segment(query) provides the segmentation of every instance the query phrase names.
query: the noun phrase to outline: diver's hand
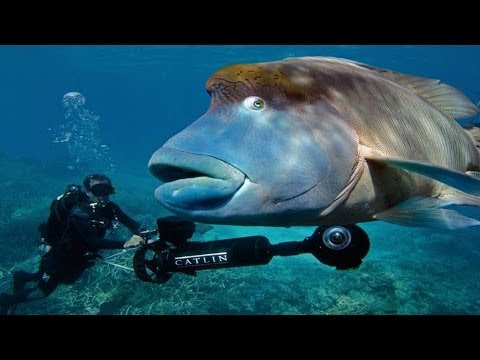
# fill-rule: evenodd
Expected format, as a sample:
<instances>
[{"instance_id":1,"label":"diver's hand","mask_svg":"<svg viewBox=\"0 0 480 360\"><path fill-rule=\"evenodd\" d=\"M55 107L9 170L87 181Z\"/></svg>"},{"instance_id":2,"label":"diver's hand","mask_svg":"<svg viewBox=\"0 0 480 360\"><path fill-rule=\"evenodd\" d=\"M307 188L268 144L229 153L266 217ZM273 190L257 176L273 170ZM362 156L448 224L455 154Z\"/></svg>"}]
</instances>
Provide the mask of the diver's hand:
<instances>
[{"instance_id":1,"label":"diver's hand","mask_svg":"<svg viewBox=\"0 0 480 360\"><path fill-rule=\"evenodd\" d=\"M129 240L125 242L123 246L124 248L135 247L140 245L145 244L145 240L141 237L137 235L133 235Z\"/></svg>"}]
</instances>

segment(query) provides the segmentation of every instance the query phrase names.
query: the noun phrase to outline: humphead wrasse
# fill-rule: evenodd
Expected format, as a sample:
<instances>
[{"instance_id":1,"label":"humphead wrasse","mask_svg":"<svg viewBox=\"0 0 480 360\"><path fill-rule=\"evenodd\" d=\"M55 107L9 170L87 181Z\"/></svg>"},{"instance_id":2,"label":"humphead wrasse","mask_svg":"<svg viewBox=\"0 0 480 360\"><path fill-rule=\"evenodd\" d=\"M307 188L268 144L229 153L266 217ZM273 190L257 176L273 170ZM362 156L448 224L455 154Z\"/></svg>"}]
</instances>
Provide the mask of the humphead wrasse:
<instances>
[{"instance_id":1,"label":"humphead wrasse","mask_svg":"<svg viewBox=\"0 0 480 360\"><path fill-rule=\"evenodd\" d=\"M170 139L152 155L149 164L150 172L164 183L155 190L155 197L168 209L180 216L203 223L273 226L342 225L375 220L382 220L408 226L433 226L452 229L480 225L480 221L465 216L445 206L454 204L480 206L480 129L472 126L464 129L455 120L475 116L479 110L468 98L456 89L437 80L416 77L343 59L322 57L304 57L264 63L232 65L219 70L208 79L206 86L211 98L211 105L207 112L192 124Z\"/></svg>"}]
</instances>

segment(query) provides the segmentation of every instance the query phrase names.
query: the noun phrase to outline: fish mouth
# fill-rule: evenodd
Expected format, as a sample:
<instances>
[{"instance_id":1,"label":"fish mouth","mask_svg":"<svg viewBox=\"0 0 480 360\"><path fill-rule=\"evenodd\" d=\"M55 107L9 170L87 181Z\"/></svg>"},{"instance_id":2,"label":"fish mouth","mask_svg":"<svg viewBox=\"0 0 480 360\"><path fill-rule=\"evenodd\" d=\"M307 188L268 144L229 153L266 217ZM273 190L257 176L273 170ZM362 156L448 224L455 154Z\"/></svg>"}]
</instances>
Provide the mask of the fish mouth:
<instances>
[{"instance_id":1,"label":"fish mouth","mask_svg":"<svg viewBox=\"0 0 480 360\"><path fill-rule=\"evenodd\" d=\"M179 210L191 211L196 210L210 210L220 207L229 201L245 182L246 175L236 168L228 163L211 156L192 153L166 147L162 147L153 154L148 164L149 172L164 183L155 190L155 198L172 211Z\"/></svg>"}]
</instances>

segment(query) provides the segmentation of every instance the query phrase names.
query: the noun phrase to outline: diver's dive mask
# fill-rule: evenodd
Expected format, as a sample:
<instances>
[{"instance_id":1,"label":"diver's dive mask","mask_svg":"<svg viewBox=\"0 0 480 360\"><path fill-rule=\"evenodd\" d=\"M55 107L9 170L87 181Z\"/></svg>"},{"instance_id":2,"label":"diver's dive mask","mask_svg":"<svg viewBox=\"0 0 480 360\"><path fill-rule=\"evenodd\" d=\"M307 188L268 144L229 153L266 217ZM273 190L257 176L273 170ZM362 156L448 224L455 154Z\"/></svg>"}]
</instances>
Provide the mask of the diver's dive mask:
<instances>
[{"instance_id":1,"label":"diver's dive mask","mask_svg":"<svg viewBox=\"0 0 480 360\"><path fill-rule=\"evenodd\" d=\"M99 197L105 197L115 193L115 191L114 187L107 183L98 183L96 184L95 184L90 187L90 191L94 196Z\"/></svg>"}]
</instances>

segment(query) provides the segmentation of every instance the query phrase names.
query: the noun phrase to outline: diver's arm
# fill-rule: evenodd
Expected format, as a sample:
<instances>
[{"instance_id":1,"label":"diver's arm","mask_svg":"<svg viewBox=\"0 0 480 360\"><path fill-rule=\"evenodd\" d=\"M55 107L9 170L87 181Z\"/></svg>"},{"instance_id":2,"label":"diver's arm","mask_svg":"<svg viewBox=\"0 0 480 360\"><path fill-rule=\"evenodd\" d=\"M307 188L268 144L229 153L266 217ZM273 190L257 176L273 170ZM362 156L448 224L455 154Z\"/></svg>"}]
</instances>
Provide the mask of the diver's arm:
<instances>
[{"instance_id":1,"label":"diver's arm","mask_svg":"<svg viewBox=\"0 0 480 360\"><path fill-rule=\"evenodd\" d=\"M80 233L85 242L89 248L97 250L102 249L123 249L125 241L118 241L104 238L97 235L95 230L90 223L89 220L78 217L72 216L71 215L70 220L71 225Z\"/></svg>"},{"instance_id":2,"label":"diver's arm","mask_svg":"<svg viewBox=\"0 0 480 360\"><path fill-rule=\"evenodd\" d=\"M119 222L126 226L133 234L138 235L139 235L142 228L142 225L138 222L129 217L126 213L124 213L118 205L112 202L111 203L111 204L114 210L114 212Z\"/></svg>"}]
</instances>

